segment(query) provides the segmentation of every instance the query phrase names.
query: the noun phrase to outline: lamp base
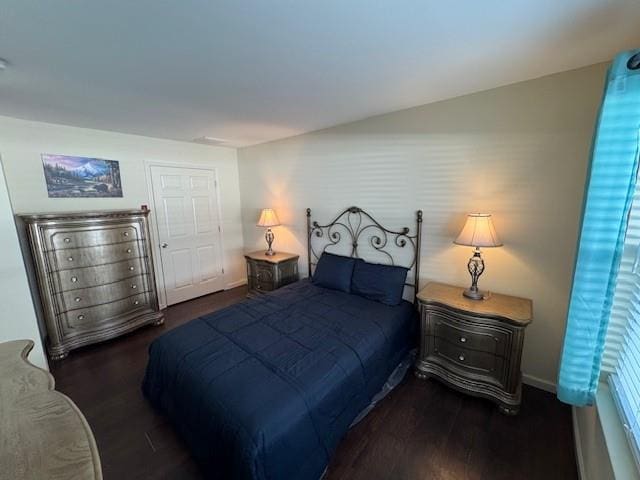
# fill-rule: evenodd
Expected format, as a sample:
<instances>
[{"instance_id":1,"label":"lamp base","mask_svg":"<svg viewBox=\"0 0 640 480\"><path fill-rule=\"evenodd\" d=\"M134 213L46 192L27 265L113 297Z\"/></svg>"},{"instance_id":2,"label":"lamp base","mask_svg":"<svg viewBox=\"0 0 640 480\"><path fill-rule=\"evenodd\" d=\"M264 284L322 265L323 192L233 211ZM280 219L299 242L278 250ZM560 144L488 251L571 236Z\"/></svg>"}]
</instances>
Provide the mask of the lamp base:
<instances>
[{"instance_id":1,"label":"lamp base","mask_svg":"<svg viewBox=\"0 0 640 480\"><path fill-rule=\"evenodd\" d=\"M472 281L471 286L463 292L463 295L468 298L474 300L482 300L486 298L484 292L478 289L478 280L484 271L485 267L484 261L482 258L480 248L475 247L473 255L469 260L467 265Z\"/></svg>"},{"instance_id":2,"label":"lamp base","mask_svg":"<svg viewBox=\"0 0 640 480\"><path fill-rule=\"evenodd\" d=\"M484 300L487 296L485 292L481 290L469 288L463 291L463 296L470 299L477 300Z\"/></svg>"},{"instance_id":3,"label":"lamp base","mask_svg":"<svg viewBox=\"0 0 640 480\"><path fill-rule=\"evenodd\" d=\"M272 244L274 240L275 236L272 231L270 227L266 231L265 235L265 239L268 245L268 249L265 253L265 255L269 256L273 256L276 252L272 250Z\"/></svg>"}]
</instances>

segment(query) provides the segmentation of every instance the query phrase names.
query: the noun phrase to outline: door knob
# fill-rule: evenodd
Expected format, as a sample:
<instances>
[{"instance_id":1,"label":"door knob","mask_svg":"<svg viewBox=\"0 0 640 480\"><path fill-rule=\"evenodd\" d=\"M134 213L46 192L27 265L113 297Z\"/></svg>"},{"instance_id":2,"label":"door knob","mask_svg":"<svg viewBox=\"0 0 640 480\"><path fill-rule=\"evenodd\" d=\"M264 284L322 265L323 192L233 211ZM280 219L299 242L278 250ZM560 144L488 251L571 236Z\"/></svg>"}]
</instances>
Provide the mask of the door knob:
<instances>
[{"instance_id":1,"label":"door knob","mask_svg":"<svg viewBox=\"0 0 640 480\"><path fill-rule=\"evenodd\" d=\"M164 241L161 245L162 248L167 248L168 246L169 245L165 242Z\"/></svg>"}]
</instances>

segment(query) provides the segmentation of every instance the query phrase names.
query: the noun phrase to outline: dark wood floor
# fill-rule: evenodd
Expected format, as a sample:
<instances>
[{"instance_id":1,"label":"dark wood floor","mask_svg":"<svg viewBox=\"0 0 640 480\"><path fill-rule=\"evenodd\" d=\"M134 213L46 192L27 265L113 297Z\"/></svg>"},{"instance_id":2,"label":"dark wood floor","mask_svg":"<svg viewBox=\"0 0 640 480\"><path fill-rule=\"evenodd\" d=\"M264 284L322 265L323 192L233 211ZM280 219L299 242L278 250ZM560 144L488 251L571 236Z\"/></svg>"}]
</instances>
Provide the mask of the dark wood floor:
<instances>
[{"instance_id":1,"label":"dark wood floor","mask_svg":"<svg viewBox=\"0 0 640 480\"><path fill-rule=\"evenodd\" d=\"M326 479L374 480L481 479L577 479L570 409L547 392L524 386L522 412L516 417L502 416L491 403L459 394L434 381L421 381L408 374L405 381L376 407L364 420L350 431L339 447L330 465ZM58 389L72 398L84 413L94 432L100 453L105 480L164 479L203 479L202 475L183 444L163 417L154 411L141 394L140 386L147 360L147 347L152 340L167 330L198 316L224 307L245 298L246 289L239 288L204 297L168 308L164 327L144 328L125 337L72 352L67 359L51 364Z\"/></svg>"}]
</instances>

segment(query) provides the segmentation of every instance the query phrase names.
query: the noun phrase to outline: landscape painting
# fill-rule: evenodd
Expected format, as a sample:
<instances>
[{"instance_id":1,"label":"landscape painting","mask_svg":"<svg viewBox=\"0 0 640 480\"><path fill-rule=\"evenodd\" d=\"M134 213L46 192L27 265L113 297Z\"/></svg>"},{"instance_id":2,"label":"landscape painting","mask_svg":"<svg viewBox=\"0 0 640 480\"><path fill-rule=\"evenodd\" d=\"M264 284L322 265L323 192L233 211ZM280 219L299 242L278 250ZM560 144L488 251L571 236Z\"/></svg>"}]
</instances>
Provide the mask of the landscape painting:
<instances>
[{"instance_id":1,"label":"landscape painting","mask_svg":"<svg viewBox=\"0 0 640 480\"><path fill-rule=\"evenodd\" d=\"M70 197L122 197L122 188L118 161L84 157L47 154L41 154L49 197L63 198Z\"/></svg>"}]
</instances>

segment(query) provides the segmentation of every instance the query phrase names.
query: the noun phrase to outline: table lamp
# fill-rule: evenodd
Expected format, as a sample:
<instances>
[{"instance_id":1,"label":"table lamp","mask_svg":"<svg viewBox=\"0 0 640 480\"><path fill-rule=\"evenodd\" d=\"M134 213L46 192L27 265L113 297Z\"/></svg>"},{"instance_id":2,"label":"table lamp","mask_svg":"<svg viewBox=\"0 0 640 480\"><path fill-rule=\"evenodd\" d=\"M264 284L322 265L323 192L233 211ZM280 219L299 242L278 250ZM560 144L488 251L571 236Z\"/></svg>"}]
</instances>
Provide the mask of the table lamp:
<instances>
[{"instance_id":1,"label":"table lamp","mask_svg":"<svg viewBox=\"0 0 640 480\"><path fill-rule=\"evenodd\" d=\"M265 239L268 245L268 249L265 253L265 255L272 256L276 253L272 249L272 244L275 237L270 227L272 227L280 225L279 220L274 210L270 208L264 208L261 212L261 214L258 221L257 226L262 227L267 227L267 230L265 234Z\"/></svg>"},{"instance_id":2,"label":"table lamp","mask_svg":"<svg viewBox=\"0 0 640 480\"><path fill-rule=\"evenodd\" d=\"M454 241L455 244L475 247L473 255L469 260L467 265L472 281L471 287L462 292L465 297L476 300L481 300L485 298L485 293L478 289L478 280L486 268L481 255L480 247L498 247L502 246L492 222L490 214L476 213L468 214L466 222L462 230L458 236Z\"/></svg>"}]
</instances>

